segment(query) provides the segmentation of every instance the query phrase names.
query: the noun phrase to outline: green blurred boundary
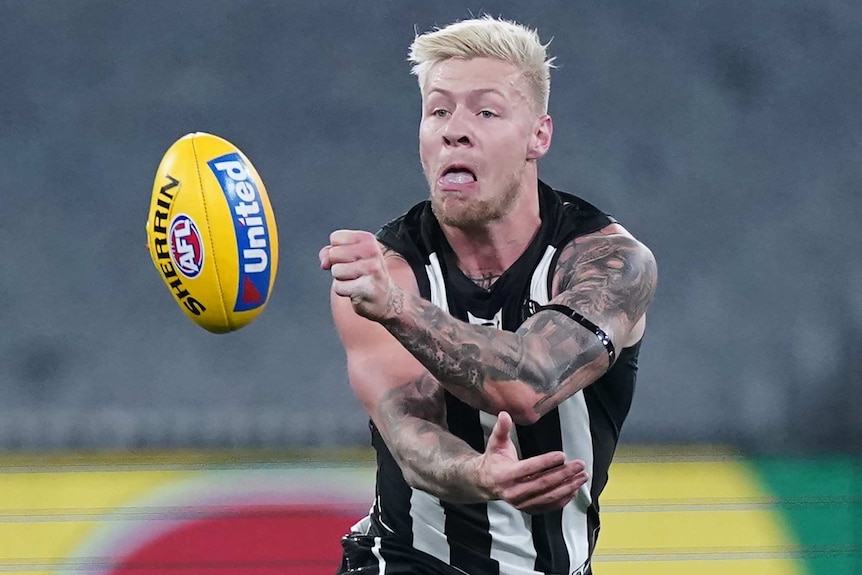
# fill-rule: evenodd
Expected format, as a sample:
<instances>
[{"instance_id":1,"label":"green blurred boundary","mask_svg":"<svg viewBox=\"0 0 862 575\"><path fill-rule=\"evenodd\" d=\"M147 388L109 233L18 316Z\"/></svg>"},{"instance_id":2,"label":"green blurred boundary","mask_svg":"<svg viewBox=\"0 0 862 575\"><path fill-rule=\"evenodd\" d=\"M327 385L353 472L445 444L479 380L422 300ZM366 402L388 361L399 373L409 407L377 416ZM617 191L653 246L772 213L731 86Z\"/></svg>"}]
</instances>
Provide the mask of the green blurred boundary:
<instances>
[{"instance_id":1,"label":"green blurred boundary","mask_svg":"<svg viewBox=\"0 0 862 575\"><path fill-rule=\"evenodd\" d=\"M753 458L749 460L755 472L769 492L774 496L773 507L784 516L799 545L799 555L810 575L862 575L862 458L825 456L816 458Z\"/></svg>"}]
</instances>

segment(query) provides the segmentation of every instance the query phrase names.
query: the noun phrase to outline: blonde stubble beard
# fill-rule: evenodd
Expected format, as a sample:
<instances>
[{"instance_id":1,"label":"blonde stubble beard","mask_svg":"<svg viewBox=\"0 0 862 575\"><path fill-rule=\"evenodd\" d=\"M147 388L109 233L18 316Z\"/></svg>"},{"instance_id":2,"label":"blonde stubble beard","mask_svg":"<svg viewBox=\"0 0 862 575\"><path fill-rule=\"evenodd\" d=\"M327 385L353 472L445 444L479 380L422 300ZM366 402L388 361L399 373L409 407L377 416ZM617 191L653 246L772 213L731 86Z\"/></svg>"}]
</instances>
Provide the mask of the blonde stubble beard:
<instances>
[{"instance_id":1,"label":"blonde stubble beard","mask_svg":"<svg viewBox=\"0 0 862 575\"><path fill-rule=\"evenodd\" d=\"M446 202L438 195L431 193L431 203L432 211L437 219L441 224L466 231L481 229L491 222L502 219L509 213L518 199L524 171L523 167L510 174L503 182L503 193L487 199L477 200L462 203ZM429 188L433 190L434 183L429 180Z\"/></svg>"}]
</instances>

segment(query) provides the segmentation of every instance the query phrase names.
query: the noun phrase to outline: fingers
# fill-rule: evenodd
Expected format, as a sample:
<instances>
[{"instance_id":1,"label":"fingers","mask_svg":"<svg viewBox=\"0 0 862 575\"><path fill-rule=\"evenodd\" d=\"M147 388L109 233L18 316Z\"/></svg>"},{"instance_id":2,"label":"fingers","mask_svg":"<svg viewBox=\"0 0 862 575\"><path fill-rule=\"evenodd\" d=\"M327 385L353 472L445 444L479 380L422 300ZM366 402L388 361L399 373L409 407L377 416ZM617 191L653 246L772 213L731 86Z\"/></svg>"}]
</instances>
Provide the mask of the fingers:
<instances>
[{"instance_id":1,"label":"fingers","mask_svg":"<svg viewBox=\"0 0 862 575\"><path fill-rule=\"evenodd\" d=\"M372 288L366 278L360 277L353 279L338 279L333 282L332 289L337 295L344 297L348 297L352 299L357 298L361 299L369 296L372 292Z\"/></svg>"},{"instance_id":2,"label":"fingers","mask_svg":"<svg viewBox=\"0 0 862 575\"><path fill-rule=\"evenodd\" d=\"M576 460L550 467L546 467L552 459L544 457L552 453L524 460L525 465L520 471L539 469L539 471L524 473L517 479L509 483L502 491L502 498L519 509L531 513L542 512L560 508L569 502L577 493L578 489L589 480L583 461Z\"/></svg>"},{"instance_id":3,"label":"fingers","mask_svg":"<svg viewBox=\"0 0 862 575\"><path fill-rule=\"evenodd\" d=\"M320 266L322 270L329 270L332 266L329 254L330 252L331 246L327 245L322 248L319 252L319 256Z\"/></svg>"},{"instance_id":4,"label":"fingers","mask_svg":"<svg viewBox=\"0 0 862 575\"><path fill-rule=\"evenodd\" d=\"M511 417L506 411L502 411L498 414L498 418L492 430L487 443L486 451L497 451L507 447L510 440L510 433L512 425Z\"/></svg>"},{"instance_id":5,"label":"fingers","mask_svg":"<svg viewBox=\"0 0 862 575\"><path fill-rule=\"evenodd\" d=\"M581 486L588 482L588 475L584 470L548 489L530 494L510 502L521 511L532 514L549 512L563 507L576 497Z\"/></svg>"},{"instance_id":6,"label":"fingers","mask_svg":"<svg viewBox=\"0 0 862 575\"><path fill-rule=\"evenodd\" d=\"M376 244L376 240L375 235L367 231L353 230L336 230L330 234L330 245L335 246L344 246L369 243Z\"/></svg>"},{"instance_id":7,"label":"fingers","mask_svg":"<svg viewBox=\"0 0 862 575\"><path fill-rule=\"evenodd\" d=\"M374 271L374 266L368 262L376 262L380 255L380 248L374 235L368 232L351 230L338 230L330 234L330 244L322 247L318 255L321 270L331 271L334 279L339 280L352 280Z\"/></svg>"},{"instance_id":8,"label":"fingers","mask_svg":"<svg viewBox=\"0 0 862 575\"><path fill-rule=\"evenodd\" d=\"M337 247L329 245L320 250L319 255L320 266L322 270L332 271L333 278L340 279L353 279L361 275L362 271L355 266L349 264L360 263L364 261L356 251L343 246Z\"/></svg>"},{"instance_id":9,"label":"fingers","mask_svg":"<svg viewBox=\"0 0 862 575\"><path fill-rule=\"evenodd\" d=\"M501 476L501 480L507 484L518 484L527 481L531 478L538 477L551 470L557 469L564 465L566 461L566 455L562 452L557 451L539 455L520 461L509 469Z\"/></svg>"},{"instance_id":10,"label":"fingers","mask_svg":"<svg viewBox=\"0 0 862 575\"><path fill-rule=\"evenodd\" d=\"M507 436L509 435L512 425L512 420L510 414L505 411L500 411L498 415L497 421L495 425L495 429L500 428L505 434Z\"/></svg>"},{"instance_id":11,"label":"fingers","mask_svg":"<svg viewBox=\"0 0 862 575\"><path fill-rule=\"evenodd\" d=\"M324 270L332 270L335 264L348 263L377 258L381 253L375 236L369 232L349 230L338 230L330 234L330 244L322 248L319 252L320 267Z\"/></svg>"},{"instance_id":12,"label":"fingers","mask_svg":"<svg viewBox=\"0 0 862 575\"><path fill-rule=\"evenodd\" d=\"M380 267L372 260L362 260L354 262L336 263L330 258L329 263L329 270L334 280L347 281L362 278L377 273Z\"/></svg>"}]
</instances>

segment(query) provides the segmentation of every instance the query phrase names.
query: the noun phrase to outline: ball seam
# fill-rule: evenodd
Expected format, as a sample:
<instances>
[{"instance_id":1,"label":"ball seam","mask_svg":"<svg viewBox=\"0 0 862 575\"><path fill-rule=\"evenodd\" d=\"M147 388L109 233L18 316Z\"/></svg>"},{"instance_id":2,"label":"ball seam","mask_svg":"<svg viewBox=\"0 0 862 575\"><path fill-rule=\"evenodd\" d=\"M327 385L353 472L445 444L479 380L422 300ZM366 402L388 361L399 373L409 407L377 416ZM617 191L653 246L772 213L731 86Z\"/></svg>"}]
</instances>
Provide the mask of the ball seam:
<instances>
[{"instance_id":1,"label":"ball seam","mask_svg":"<svg viewBox=\"0 0 862 575\"><path fill-rule=\"evenodd\" d=\"M215 255L215 246L213 236L211 229L206 195L204 192L204 184L200 168L200 162L195 142L196 136L193 136L191 140L195 168L197 172L198 182L201 195L201 201L203 208L207 226L207 234L209 238L209 243L213 252L211 259L216 271L216 283L218 290L221 310L229 331L234 331L234 326L228 313L226 306L219 269Z\"/></svg>"}]
</instances>

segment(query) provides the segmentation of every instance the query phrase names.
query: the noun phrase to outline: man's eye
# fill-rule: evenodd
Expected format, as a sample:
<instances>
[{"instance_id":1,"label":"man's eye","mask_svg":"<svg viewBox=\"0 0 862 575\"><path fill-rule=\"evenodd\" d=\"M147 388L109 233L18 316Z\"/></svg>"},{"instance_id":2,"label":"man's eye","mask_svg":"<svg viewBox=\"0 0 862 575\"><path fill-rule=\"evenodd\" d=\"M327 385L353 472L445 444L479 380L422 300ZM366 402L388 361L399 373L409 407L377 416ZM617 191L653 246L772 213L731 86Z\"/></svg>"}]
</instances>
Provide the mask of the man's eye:
<instances>
[{"instance_id":1,"label":"man's eye","mask_svg":"<svg viewBox=\"0 0 862 575\"><path fill-rule=\"evenodd\" d=\"M448 111L444 109L437 109L432 112L432 116L433 115L440 118L446 117L448 115Z\"/></svg>"},{"instance_id":2,"label":"man's eye","mask_svg":"<svg viewBox=\"0 0 862 575\"><path fill-rule=\"evenodd\" d=\"M487 119L491 118L496 117L496 114L488 110L482 110L480 113L481 117Z\"/></svg>"}]
</instances>

